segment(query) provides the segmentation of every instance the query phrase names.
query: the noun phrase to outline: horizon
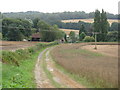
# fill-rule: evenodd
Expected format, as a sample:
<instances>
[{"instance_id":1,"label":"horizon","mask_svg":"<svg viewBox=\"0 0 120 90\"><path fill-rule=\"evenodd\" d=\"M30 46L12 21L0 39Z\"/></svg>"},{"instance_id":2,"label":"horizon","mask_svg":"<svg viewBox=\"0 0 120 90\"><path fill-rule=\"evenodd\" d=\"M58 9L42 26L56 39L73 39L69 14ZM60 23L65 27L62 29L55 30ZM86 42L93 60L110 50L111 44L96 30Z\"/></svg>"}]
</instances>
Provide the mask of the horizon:
<instances>
[{"instance_id":1,"label":"horizon","mask_svg":"<svg viewBox=\"0 0 120 90\"><path fill-rule=\"evenodd\" d=\"M52 13L50 14L54 13L58 13L71 12L84 12L88 14L94 12L96 12L94 11L96 10L90 12L80 11L67 11L55 12L46 12L34 11L30 10L32 11L28 10L29 11L22 11L10 12L0 12L4 14L5 13L21 13L32 12L45 13ZM117 15L120 13L118 13L116 14L108 12L103 9L106 13ZM95 9L98 10L101 12L103 10Z\"/></svg>"}]
</instances>

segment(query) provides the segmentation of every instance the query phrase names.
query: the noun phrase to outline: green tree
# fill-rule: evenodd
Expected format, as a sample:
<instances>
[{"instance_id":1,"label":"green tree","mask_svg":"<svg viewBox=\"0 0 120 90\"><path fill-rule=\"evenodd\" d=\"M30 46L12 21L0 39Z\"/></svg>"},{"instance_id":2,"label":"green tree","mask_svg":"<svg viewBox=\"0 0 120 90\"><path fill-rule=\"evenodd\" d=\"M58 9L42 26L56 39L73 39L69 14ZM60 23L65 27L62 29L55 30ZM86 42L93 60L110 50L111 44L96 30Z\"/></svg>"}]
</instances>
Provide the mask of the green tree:
<instances>
[{"instance_id":1,"label":"green tree","mask_svg":"<svg viewBox=\"0 0 120 90\"><path fill-rule=\"evenodd\" d=\"M50 42L56 40L62 39L64 36L64 32L60 30L59 30L57 25L54 25L52 26L48 24L43 21L39 21L38 23L38 27L40 30L40 32L42 36L42 40L48 42Z\"/></svg>"},{"instance_id":2,"label":"green tree","mask_svg":"<svg viewBox=\"0 0 120 90\"><path fill-rule=\"evenodd\" d=\"M38 22L41 20L39 18L35 18L33 21L33 28L39 29L38 28Z\"/></svg>"},{"instance_id":3,"label":"green tree","mask_svg":"<svg viewBox=\"0 0 120 90\"><path fill-rule=\"evenodd\" d=\"M0 33L0 40L2 40L2 33Z\"/></svg>"},{"instance_id":4,"label":"green tree","mask_svg":"<svg viewBox=\"0 0 120 90\"><path fill-rule=\"evenodd\" d=\"M79 33L79 36L83 31L86 35L85 27L82 23L81 25Z\"/></svg>"},{"instance_id":5,"label":"green tree","mask_svg":"<svg viewBox=\"0 0 120 90\"><path fill-rule=\"evenodd\" d=\"M83 41L88 42L94 42L95 41L94 37L86 36L83 40Z\"/></svg>"},{"instance_id":6,"label":"green tree","mask_svg":"<svg viewBox=\"0 0 120 90\"><path fill-rule=\"evenodd\" d=\"M100 33L101 37L101 41L105 41L108 31L109 27L109 24L107 20L106 11L105 13L103 9L102 8L101 19L101 24L100 22L101 28L101 35Z\"/></svg>"},{"instance_id":7,"label":"green tree","mask_svg":"<svg viewBox=\"0 0 120 90\"><path fill-rule=\"evenodd\" d=\"M79 37L80 42L81 41L85 38L86 34L83 32L82 32Z\"/></svg>"},{"instance_id":8,"label":"green tree","mask_svg":"<svg viewBox=\"0 0 120 90\"><path fill-rule=\"evenodd\" d=\"M118 23L117 22L114 22L111 24L110 31L118 31Z\"/></svg>"},{"instance_id":9,"label":"green tree","mask_svg":"<svg viewBox=\"0 0 120 90\"><path fill-rule=\"evenodd\" d=\"M101 25L99 24L101 24L100 20L101 16L100 15L100 11L98 10L95 11L94 24L94 32L100 32L101 30Z\"/></svg>"},{"instance_id":10,"label":"green tree","mask_svg":"<svg viewBox=\"0 0 120 90\"><path fill-rule=\"evenodd\" d=\"M108 32L107 36L106 41L113 42L114 41L118 41L118 31L110 31L112 32Z\"/></svg>"},{"instance_id":11,"label":"green tree","mask_svg":"<svg viewBox=\"0 0 120 90\"><path fill-rule=\"evenodd\" d=\"M94 24L94 32L98 32L99 34L98 33L97 38L98 36L97 41L105 41L107 33L108 33L109 25L107 20L106 11L105 13L103 9L101 14L99 10L97 10L95 11Z\"/></svg>"},{"instance_id":12,"label":"green tree","mask_svg":"<svg viewBox=\"0 0 120 90\"><path fill-rule=\"evenodd\" d=\"M66 33L64 36L65 42L68 42Z\"/></svg>"},{"instance_id":13,"label":"green tree","mask_svg":"<svg viewBox=\"0 0 120 90\"><path fill-rule=\"evenodd\" d=\"M23 39L24 38L29 38L30 37L32 33L31 28L31 23L30 25L29 21L20 19L16 19L6 18L2 20L2 27L3 25L2 30L3 39L6 40L4 39L8 40L19 41Z\"/></svg>"},{"instance_id":14,"label":"green tree","mask_svg":"<svg viewBox=\"0 0 120 90\"><path fill-rule=\"evenodd\" d=\"M76 39L75 36L75 32L73 31L71 31L69 35L69 36L72 41L72 43L74 43Z\"/></svg>"}]
</instances>

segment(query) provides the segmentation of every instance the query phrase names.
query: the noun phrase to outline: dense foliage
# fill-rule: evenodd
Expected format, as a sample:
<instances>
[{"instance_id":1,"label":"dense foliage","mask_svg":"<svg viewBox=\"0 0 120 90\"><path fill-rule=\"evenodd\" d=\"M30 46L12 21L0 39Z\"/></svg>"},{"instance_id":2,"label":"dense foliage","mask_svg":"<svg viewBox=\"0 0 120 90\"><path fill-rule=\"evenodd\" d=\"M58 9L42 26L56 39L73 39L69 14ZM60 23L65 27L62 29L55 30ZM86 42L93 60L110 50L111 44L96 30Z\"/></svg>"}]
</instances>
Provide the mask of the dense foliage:
<instances>
[{"instance_id":1,"label":"dense foliage","mask_svg":"<svg viewBox=\"0 0 120 90\"><path fill-rule=\"evenodd\" d=\"M85 37L86 35L83 31L79 36L79 40L82 41Z\"/></svg>"},{"instance_id":2,"label":"dense foliage","mask_svg":"<svg viewBox=\"0 0 120 90\"><path fill-rule=\"evenodd\" d=\"M73 31L71 31L69 35L70 38L72 43L74 43L76 41L75 32Z\"/></svg>"},{"instance_id":3,"label":"dense foliage","mask_svg":"<svg viewBox=\"0 0 120 90\"><path fill-rule=\"evenodd\" d=\"M94 42L95 41L94 37L86 36L83 41L88 42Z\"/></svg>"},{"instance_id":4,"label":"dense foliage","mask_svg":"<svg viewBox=\"0 0 120 90\"><path fill-rule=\"evenodd\" d=\"M40 33L41 35L41 40L44 41L52 41L62 39L64 37L64 33L58 29L58 27L56 25L52 26L48 24L43 21L40 20L36 18L35 20L31 21L27 19L26 20L20 19L5 18L4 20L3 18L2 24L2 28L3 40L16 41L22 41L23 39L27 39L29 40L32 34L36 33Z\"/></svg>"},{"instance_id":5,"label":"dense foliage","mask_svg":"<svg viewBox=\"0 0 120 90\"><path fill-rule=\"evenodd\" d=\"M56 40L61 39L64 37L66 41L66 38L65 33L58 30L58 28L69 29L71 29L80 30L79 35L80 38L80 34L83 32L88 36L93 36L93 32L98 32L102 33L96 36L100 37L98 39L97 37L98 41L104 41L108 40L107 37L109 31L118 31L118 23L112 23L110 27L107 21L107 18L112 19L117 19L117 16L119 15L115 15L108 13L104 12L104 10L103 9L101 14L99 10L97 13L97 11L89 13L81 12L71 12L53 13L44 13L32 11L25 12L9 13L3 13L3 34L3 39L6 40L12 40L16 41L26 39L30 39L31 34L36 33L42 33L41 41L52 41ZM77 23L65 23L61 22L61 20L68 19L80 19L82 18L94 18L95 22L93 23L88 23L80 21ZM2 16L2 14L0 14L1 18ZM6 17L10 17L10 18L6 18ZM10 19L12 18L16 18L14 19ZM19 18L21 19L18 19ZM14 28L11 28L12 27ZM18 28L15 28L16 27ZM8 32L9 31L11 32Z\"/></svg>"},{"instance_id":6,"label":"dense foliage","mask_svg":"<svg viewBox=\"0 0 120 90\"><path fill-rule=\"evenodd\" d=\"M71 19L81 19L85 18L83 19L88 18L94 18L94 14L95 12L86 13L83 11L68 12L54 13L45 13L34 11L30 11L26 12L20 12L12 13L14 12L8 13L4 13L2 14L6 17L13 18L19 18L23 19L27 18L28 19L32 19L32 20L36 18L43 19L41 20L49 21L51 23L54 21L60 20ZM117 19L117 16L119 15L110 14L112 13L107 13L107 18L112 19Z\"/></svg>"},{"instance_id":7,"label":"dense foliage","mask_svg":"<svg viewBox=\"0 0 120 90\"><path fill-rule=\"evenodd\" d=\"M109 24L107 20L106 11L105 13L103 9L101 14L99 10L97 10L95 11L94 24L94 32L98 34L97 36L98 36L97 40L100 41L105 41L108 31L109 27Z\"/></svg>"},{"instance_id":8,"label":"dense foliage","mask_svg":"<svg viewBox=\"0 0 120 90\"><path fill-rule=\"evenodd\" d=\"M31 23L29 21L20 19L15 19L5 18L4 20L3 18L2 25L2 31L3 37L5 40L14 41L20 41L24 39L22 38L27 38L32 34L31 27Z\"/></svg>"}]
</instances>

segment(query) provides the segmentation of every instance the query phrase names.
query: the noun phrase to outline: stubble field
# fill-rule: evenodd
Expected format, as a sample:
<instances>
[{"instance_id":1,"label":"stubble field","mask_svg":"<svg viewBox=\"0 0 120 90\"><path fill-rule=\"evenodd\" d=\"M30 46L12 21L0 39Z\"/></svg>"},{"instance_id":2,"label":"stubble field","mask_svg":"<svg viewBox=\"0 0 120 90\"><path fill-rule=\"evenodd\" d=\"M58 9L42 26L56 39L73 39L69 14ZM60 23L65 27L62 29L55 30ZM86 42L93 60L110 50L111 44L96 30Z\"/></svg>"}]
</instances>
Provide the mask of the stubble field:
<instances>
[{"instance_id":1,"label":"stubble field","mask_svg":"<svg viewBox=\"0 0 120 90\"><path fill-rule=\"evenodd\" d=\"M88 23L93 23L94 21L94 19L72 19L70 20L62 20L62 22L67 23L71 23L69 22L74 23L78 23L80 21ZM108 21L110 24L110 25L114 22L120 22L116 19L108 19Z\"/></svg>"},{"instance_id":2,"label":"stubble field","mask_svg":"<svg viewBox=\"0 0 120 90\"><path fill-rule=\"evenodd\" d=\"M84 47L84 43L82 44L64 44L56 47L51 53L51 54L55 61L67 70L72 74L80 75L78 76L84 78L89 82L91 82L94 87L105 87L103 88L117 87L118 85L118 45L100 45L98 46L98 50L95 51L93 45L85 45Z\"/></svg>"}]
</instances>

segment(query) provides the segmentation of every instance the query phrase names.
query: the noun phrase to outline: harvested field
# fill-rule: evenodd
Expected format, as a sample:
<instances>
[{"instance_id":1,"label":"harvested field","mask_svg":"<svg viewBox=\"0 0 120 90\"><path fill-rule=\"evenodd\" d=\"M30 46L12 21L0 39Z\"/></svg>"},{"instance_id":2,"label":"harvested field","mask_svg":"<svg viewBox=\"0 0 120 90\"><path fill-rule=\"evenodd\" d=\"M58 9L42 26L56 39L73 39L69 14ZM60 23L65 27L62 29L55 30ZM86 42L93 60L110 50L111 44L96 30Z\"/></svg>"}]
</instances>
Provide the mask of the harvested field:
<instances>
[{"instance_id":1,"label":"harvested field","mask_svg":"<svg viewBox=\"0 0 120 90\"><path fill-rule=\"evenodd\" d=\"M12 50L13 51L19 49L23 49L36 45L37 43L41 43L39 42L31 42L25 41L27 42L21 41L0 41L0 48L3 50Z\"/></svg>"},{"instance_id":2,"label":"harvested field","mask_svg":"<svg viewBox=\"0 0 120 90\"><path fill-rule=\"evenodd\" d=\"M63 31L68 35L69 35L71 31L73 31L77 34L79 34L79 30L69 29L59 29Z\"/></svg>"},{"instance_id":3,"label":"harvested field","mask_svg":"<svg viewBox=\"0 0 120 90\"><path fill-rule=\"evenodd\" d=\"M97 50L93 49L95 48L95 45L86 45L88 46L83 46L82 49L84 49L95 52L99 52L105 55L106 55L114 57L118 57L118 45L97 45Z\"/></svg>"},{"instance_id":4,"label":"harvested field","mask_svg":"<svg viewBox=\"0 0 120 90\"><path fill-rule=\"evenodd\" d=\"M118 51L116 50L118 46L116 44L113 48L113 46L109 46L99 45L98 51L94 52L95 51L91 50L90 45L88 45L84 46L84 42L83 44L64 44L56 47L51 53L51 54L55 61L67 70L72 73L79 75L81 77L86 78L88 82L90 82L96 87L105 87L103 88L117 87L118 85L118 57L114 54L117 54ZM100 50L101 49L103 50Z\"/></svg>"},{"instance_id":5,"label":"harvested field","mask_svg":"<svg viewBox=\"0 0 120 90\"><path fill-rule=\"evenodd\" d=\"M71 23L69 22L75 23L79 23L77 22L81 21L89 23L93 23L94 21L94 19L73 19L69 20L62 20L62 22L67 23ZM114 22L118 22L118 20L116 19L108 19L108 21L110 24L110 25Z\"/></svg>"}]
</instances>

